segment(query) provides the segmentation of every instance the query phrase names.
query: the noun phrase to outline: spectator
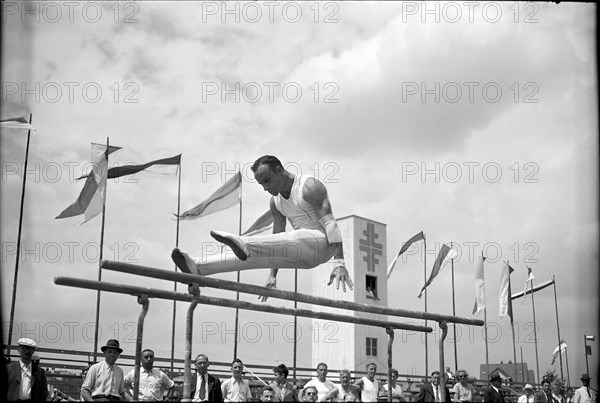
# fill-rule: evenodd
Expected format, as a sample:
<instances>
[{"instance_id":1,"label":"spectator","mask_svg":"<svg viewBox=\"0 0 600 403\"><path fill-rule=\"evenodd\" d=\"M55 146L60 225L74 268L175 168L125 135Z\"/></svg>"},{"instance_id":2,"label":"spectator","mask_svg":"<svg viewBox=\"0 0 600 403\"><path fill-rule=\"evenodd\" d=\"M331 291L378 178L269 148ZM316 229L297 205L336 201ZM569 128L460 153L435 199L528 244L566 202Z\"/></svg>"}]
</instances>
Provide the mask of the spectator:
<instances>
[{"instance_id":1,"label":"spectator","mask_svg":"<svg viewBox=\"0 0 600 403\"><path fill-rule=\"evenodd\" d=\"M419 402L441 402L440 376L440 371L433 371L431 374L431 383L425 383L422 385L416 400ZM448 388L446 386L445 391L446 395L445 402L451 402L450 395Z\"/></svg>"},{"instance_id":2,"label":"spectator","mask_svg":"<svg viewBox=\"0 0 600 403\"><path fill-rule=\"evenodd\" d=\"M505 401L500 391L502 384L502 378L498 373L494 373L490 378L491 386L485 391L483 399L484 399L484 402L500 403L504 403Z\"/></svg>"},{"instance_id":3,"label":"spectator","mask_svg":"<svg viewBox=\"0 0 600 403\"><path fill-rule=\"evenodd\" d=\"M550 381L546 378L545 377L542 381L541 386L542 384L542 390L535 394L535 403L553 403L554 401L552 394Z\"/></svg>"},{"instance_id":4,"label":"spectator","mask_svg":"<svg viewBox=\"0 0 600 403\"><path fill-rule=\"evenodd\" d=\"M331 382L327 380L328 367L326 363L322 362L317 365L317 377L312 379L304 385L304 391L309 387L315 387L318 393L318 401L323 401L326 394L337 387Z\"/></svg>"},{"instance_id":5,"label":"spectator","mask_svg":"<svg viewBox=\"0 0 600 403\"><path fill-rule=\"evenodd\" d=\"M521 395L518 399L517 403L533 403L534 401L533 389L531 384L526 384L523 389L524 389L525 394Z\"/></svg>"},{"instance_id":6,"label":"spectator","mask_svg":"<svg viewBox=\"0 0 600 403\"><path fill-rule=\"evenodd\" d=\"M344 369L339 372L340 384L336 388L332 390L322 399L326 401L331 399L335 402L361 402L360 393L360 389L354 385L350 384L351 378L350 370Z\"/></svg>"},{"instance_id":7,"label":"spectator","mask_svg":"<svg viewBox=\"0 0 600 403\"><path fill-rule=\"evenodd\" d=\"M361 378L354 383L354 386L361 390L361 402L376 402L379 389L379 382L375 378L377 367L376 363L372 362L366 365L367 372L366 376Z\"/></svg>"},{"instance_id":8,"label":"spectator","mask_svg":"<svg viewBox=\"0 0 600 403\"><path fill-rule=\"evenodd\" d=\"M7 392L6 399L10 401L22 400L45 401L48 396L48 386L45 371L39 365L39 360L36 364L32 358L34 353L38 346L34 340L27 338L22 338L17 341L20 359L6 365L7 377Z\"/></svg>"},{"instance_id":9,"label":"spectator","mask_svg":"<svg viewBox=\"0 0 600 403\"><path fill-rule=\"evenodd\" d=\"M267 386L262 389L260 400L262 402L272 402L276 401L275 398L275 393L272 387L268 386Z\"/></svg>"},{"instance_id":10,"label":"spectator","mask_svg":"<svg viewBox=\"0 0 600 403\"><path fill-rule=\"evenodd\" d=\"M197 355L195 360L196 376L191 378L191 393L190 398L194 401L200 401L223 402L223 398L220 379L207 373L207 371L210 365L209 358L203 354Z\"/></svg>"},{"instance_id":11,"label":"spectator","mask_svg":"<svg viewBox=\"0 0 600 403\"><path fill-rule=\"evenodd\" d=\"M124 385L124 374L122 369L115 364L119 356L123 351L120 347L118 340L114 339L110 339L105 346L101 346L101 350L105 356L105 360L91 366L81 387L81 396L84 401L102 400L111 401L125 400Z\"/></svg>"},{"instance_id":12,"label":"spectator","mask_svg":"<svg viewBox=\"0 0 600 403\"><path fill-rule=\"evenodd\" d=\"M163 372L153 367L155 355L154 351L150 349L144 349L141 354L141 366L139 374L139 379L138 400L143 401L157 401L165 399L165 392L167 392L167 399L169 399L173 393L174 389L174 382ZM125 388L125 393L129 399L133 399L134 393L134 387L135 369L129 372L124 378Z\"/></svg>"},{"instance_id":13,"label":"spectator","mask_svg":"<svg viewBox=\"0 0 600 403\"><path fill-rule=\"evenodd\" d=\"M457 378L458 382L454 386L452 390L454 393L454 402L470 402L474 401L475 394L475 390L472 384L468 383L468 374L466 370L457 370Z\"/></svg>"},{"instance_id":14,"label":"spectator","mask_svg":"<svg viewBox=\"0 0 600 403\"><path fill-rule=\"evenodd\" d=\"M386 384L382 386L379 392L380 397L388 397L388 389L392 390L392 398L396 401L404 399L402 390L401 386L396 383L399 375L398 371L395 369L391 369L391 388Z\"/></svg>"},{"instance_id":15,"label":"spectator","mask_svg":"<svg viewBox=\"0 0 600 403\"><path fill-rule=\"evenodd\" d=\"M221 390L225 402L244 402L252 399L251 391L247 381L242 379L242 376L244 367L243 362L237 358L233 360L231 369L232 377L222 383Z\"/></svg>"},{"instance_id":16,"label":"spectator","mask_svg":"<svg viewBox=\"0 0 600 403\"><path fill-rule=\"evenodd\" d=\"M273 370L275 377L275 381L269 385L275 393L275 401L282 402L298 402L299 400L297 392L295 387L291 383L286 380L289 374L289 369L283 364L281 364L276 367Z\"/></svg>"},{"instance_id":17,"label":"spectator","mask_svg":"<svg viewBox=\"0 0 600 403\"><path fill-rule=\"evenodd\" d=\"M320 401L322 400L318 400L318 392L316 387L314 386L306 386L303 390L302 394L304 403L305 402L315 402Z\"/></svg>"},{"instance_id":18,"label":"spectator","mask_svg":"<svg viewBox=\"0 0 600 403\"><path fill-rule=\"evenodd\" d=\"M574 396L574 403L583 403L594 402L596 399L596 395L594 391L590 389L589 385L590 385L590 376L586 373L582 375L580 379L582 383L582 387L576 390Z\"/></svg>"}]
</instances>

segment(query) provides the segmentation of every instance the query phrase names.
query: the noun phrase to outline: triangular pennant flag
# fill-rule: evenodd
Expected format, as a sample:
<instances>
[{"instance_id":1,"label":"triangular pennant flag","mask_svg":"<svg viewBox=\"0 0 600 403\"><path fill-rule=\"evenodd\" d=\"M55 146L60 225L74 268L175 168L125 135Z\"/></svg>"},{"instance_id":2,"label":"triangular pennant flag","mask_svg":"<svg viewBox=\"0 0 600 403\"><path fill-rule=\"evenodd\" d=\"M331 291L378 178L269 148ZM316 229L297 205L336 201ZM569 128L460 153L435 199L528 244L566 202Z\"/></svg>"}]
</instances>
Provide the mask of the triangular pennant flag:
<instances>
[{"instance_id":1,"label":"triangular pennant flag","mask_svg":"<svg viewBox=\"0 0 600 403\"><path fill-rule=\"evenodd\" d=\"M511 318L512 323L512 312L509 313L511 303L510 292L510 274L515 270L510 267L509 262L505 262L503 266L501 275L499 291L499 318L504 318L508 313Z\"/></svg>"},{"instance_id":2,"label":"triangular pennant flag","mask_svg":"<svg viewBox=\"0 0 600 403\"><path fill-rule=\"evenodd\" d=\"M241 187L241 173L239 172L228 181L207 199L195 207L181 214L179 217L184 220L191 220L214 213L231 207L240 201L240 197L239 192L236 191Z\"/></svg>"},{"instance_id":3,"label":"triangular pennant flag","mask_svg":"<svg viewBox=\"0 0 600 403\"><path fill-rule=\"evenodd\" d=\"M107 179L111 179L134 174L147 169L154 166L160 165L175 166L179 166L181 159L181 154L175 156L152 161L144 164L136 165L130 164L122 166L119 166L108 169ZM88 177L92 173L79 177L78 180Z\"/></svg>"},{"instance_id":4,"label":"triangular pennant flag","mask_svg":"<svg viewBox=\"0 0 600 403\"><path fill-rule=\"evenodd\" d=\"M25 103L9 102L2 102L0 108L0 128L17 129L31 130L36 131L36 128L31 125L29 120L31 115L30 109Z\"/></svg>"},{"instance_id":5,"label":"triangular pennant flag","mask_svg":"<svg viewBox=\"0 0 600 403\"><path fill-rule=\"evenodd\" d=\"M525 283L525 288L524 288L522 304L526 303L525 302L525 298L527 294L525 291L526 291L528 287L531 283L530 282L535 278L533 274L532 269L529 267L527 267L528 271L528 276ZM511 298L512 300L512 295Z\"/></svg>"},{"instance_id":6,"label":"triangular pennant flag","mask_svg":"<svg viewBox=\"0 0 600 403\"><path fill-rule=\"evenodd\" d=\"M85 219L81 224L86 222L93 218L101 212L104 202L104 196L106 185L106 180L108 160L108 154L118 150L120 147L110 146L108 152L106 150L106 145L92 143L92 160L93 166L92 171L88 177L80 194L76 201L59 214L55 219L60 219L84 214Z\"/></svg>"},{"instance_id":7,"label":"triangular pennant flag","mask_svg":"<svg viewBox=\"0 0 600 403\"><path fill-rule=\"evenodd\" d=\"M551 355L552 361L551 360L551 365L554 365L556 359L559 353L561 354L567 349L567 345L565 341L563 340L561 340L559 346L557 346Z\"/></svg>"},{"instance_id":8,"label":"triangular pennant flag","mask_svg":"<svg viewBox=\"0 0 600 403\"><path fill-rule=\"evenodd\" d=\"M485 308L485 304L484 269L484 265L485 257L481 256L478 260L476 269L475 278L475 289L476 299L473 314L477 315L480 312Z\"/></svg>"},{"instance_id":9,"label":"triangular pennant flag","mask_svg":"<svg viewBox=\"0 0 600 403\"><path fill-rule=\"evenodd\" d=\"M424 240L425 238L423 231L422 231L412 237L405 243L404 243L396 257L393 260L388 269L387 274L387 275L388 280L390 276L398 259L413 243L418 241L420 240Z\"/></svg>"},{"instance_id":10,"label":"triangular pennant flag","mask_svg":"<svg viewBox=\"0 0 600 403\"><path fill-rule=\"evenodd\" d=\"M273 220L273 216L270 210L268 210L260 216L242 235L247 236L255 235L266 231L272 228Z\"/></svg>"},{"instance_id":11,"label":"triangular pennant flag","mask_svg":"<svg viewBox=\"0 0 600 403\"><path fill-rule=\"evenodd\" d=\"M512 295L510 299L516 299L521 297L525 295L531 294L534 292L536 292L548 287L554 284L554 280L548 280L544 282L539 284L532 288L530 287L526 289L527 290Z\"/></svg>"},{"instance_id":12,"label":"triangular pennant flag","mask_svg":"<svg viewBox=\"0 0 600 403\"><path fill-rule=\"evenodd\" d=\"M451 250L447 245L443 244L434 263L429 279L427 280L425 284L422 288L418 296L420 299L424 291L431 283L436 276L437 276L439 272L448 261L456 255L456 251L454 251L450 259L446 259Z\"/></svg>"}]
</instances>

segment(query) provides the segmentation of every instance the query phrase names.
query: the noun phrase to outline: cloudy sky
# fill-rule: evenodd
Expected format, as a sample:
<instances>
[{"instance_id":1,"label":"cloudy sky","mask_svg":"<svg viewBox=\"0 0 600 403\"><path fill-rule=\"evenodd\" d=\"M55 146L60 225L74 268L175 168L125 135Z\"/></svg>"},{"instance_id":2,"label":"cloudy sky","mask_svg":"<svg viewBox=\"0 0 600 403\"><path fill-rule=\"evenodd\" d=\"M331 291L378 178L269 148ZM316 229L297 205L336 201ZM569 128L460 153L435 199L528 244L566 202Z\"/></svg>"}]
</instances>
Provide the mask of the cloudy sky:
<instances>
[{"instance_id":1,"label":"cloudy sky","mask_svg":"<svg viewBox=\"0 0 600 403\"><path fill-rule=\"evenodd\" d=\"M568 344L570 374L574 384L585 369L582 335L598 334L598 116L595 45L595 9L592 4L481 3L475 6L463 3L230 3L211 2L37 3L3 2L2 49L2 103L27 103L38 131L31 135L14 336L34 336L45 347L92 350L95 292L54 286L55 275L96 279L101 218L77 227L80 218L55 220L55 216L75 200L83 184L73 179L89 171L90 144L107 142L123 148L110 156L109 164L141 163L182 153L181 204L183 211L201 202L241 168L244 181L242 227L246 228L267 208L269 198L254 181L248 166L260 155L276 154L292 172L315 175L327 185L336 217L357 215L387 224L388 263L406 240L421 230L427 235L427 260L431 266L442 243L453 242L461 253L455 264L457 315L471 316L476 255L488 256L485 269L489 320L498 334L490 344L490 363L512 360L512 339L507 318L498 320L498 287L503 260L514 266L513 291L523 288L530 265L538 283L556 277L561 334ZM108 181L104 257L172 270L170 251L175 243L176 225L169 215L177 209L177 176L140 173L131 178ZM2 129L2 330L7 335L26 138L24 132ZM135 347L133 331L140 307L131 296L104 294L101 307L101 342L114 336L132 353ZM389 283L389 306L422 311L424 302L415 298L423 283L423 250L415 248L395 269ZM277 336L273 348L264 324L274 317L255 313L241 315L241 326L258 323L263 335L240 343L239 356L250 364L292 363L292 344ZM210 228L238 232L239 209L235 208L180 225L180 246L196 256L211 247ZM231 309L199 307L196 335L208 324L218 329L202 346L214 361L231 361L233 317ZM554 298L551 287L535 295L540 371L550 368L550 354L557 344ZM161 356L170 356L171 302L152 300L146 322L145 342ZM465 330L458 344L459 365L476 375L486 356L481 329ZM524 360L535 369L531 301L515 304L517 351L522 347ZM400 373L424 373L423 344L419 336L409 335L395 347ZM451 271L446 267L430 287L428 307L431 312L451 313ZM171 283L103 271L103 280L171 289ZM310 366L310 321L299 321L305 330L297 365ZM185 304L178 305L176 356L183 359ZM268 270L242 273L243 282L264 285ZM311 271L300 272L299 292L311 293ZM293 272L280 272L278 287L293 290ZM594 343L590 365L591 379L597 379L598 345ZM431 344L430 367L437 362L436 344ZM207 295L231 295L208 290ZM454 366L450 348L446 360ZM219 277L234 280L234 273Z\"/></svg>"}]
</instances>

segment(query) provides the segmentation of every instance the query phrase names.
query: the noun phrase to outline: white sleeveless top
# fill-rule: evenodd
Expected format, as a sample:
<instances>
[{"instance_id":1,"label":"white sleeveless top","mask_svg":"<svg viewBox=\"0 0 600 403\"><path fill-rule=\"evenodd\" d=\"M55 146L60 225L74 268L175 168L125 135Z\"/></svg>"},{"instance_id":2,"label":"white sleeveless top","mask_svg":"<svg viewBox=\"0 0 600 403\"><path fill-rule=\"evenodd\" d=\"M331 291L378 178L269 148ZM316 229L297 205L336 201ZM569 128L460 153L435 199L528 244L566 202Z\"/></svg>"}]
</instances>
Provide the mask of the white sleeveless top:
<instances>
[{"instance_id":1,"label":"white sleeveless top","mask_svg":"<svg viewBox=\"0 0 600 403\"><path fill-rule=\"evenodd\" d=\"M379 388L379 383L376 378L372 383L367 377L363 377L363 386L361 396L361 402L376 402L378 394Z\"/></svg>"},{"instance_id":2,"label":"white sleeveless top","mask_svg":"<svg viewBox=\"0 0 600 403\"><path fill-rule=\"evenodd\" d=\"M315 229L324 232L323 228L312 205L303 199L302 194L302 190L307 179L313 177L309 175L296 175L290 194L289 199L285 199L281 194L273 197L277 210L288 219L295 230L300 229Z\"/></svg>"}]
</instances>

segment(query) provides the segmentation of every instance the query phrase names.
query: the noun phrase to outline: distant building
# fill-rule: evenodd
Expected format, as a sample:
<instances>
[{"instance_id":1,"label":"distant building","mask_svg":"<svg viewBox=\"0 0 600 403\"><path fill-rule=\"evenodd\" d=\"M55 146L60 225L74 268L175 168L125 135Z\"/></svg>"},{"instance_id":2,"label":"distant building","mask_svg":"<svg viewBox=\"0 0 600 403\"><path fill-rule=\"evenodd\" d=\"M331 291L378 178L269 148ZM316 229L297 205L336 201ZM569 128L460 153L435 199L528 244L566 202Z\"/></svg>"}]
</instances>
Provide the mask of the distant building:
<instances>
[{"instance_id":1,"label":"distant building","mask_svg":"<svg viewBox=\"0 0 600 403\"><path fill-rule=\"evenodd\" d=\"M513 363L510 359L507 363L489 363L489 373L488 375L486 363L480 365L480 380L487 380L493 374L497 372L501 376L503 380L507 380L511 382L524 383L535 383L535 378L534 371L528 369L527 363Z\"/></svg>"}]
</instances>

